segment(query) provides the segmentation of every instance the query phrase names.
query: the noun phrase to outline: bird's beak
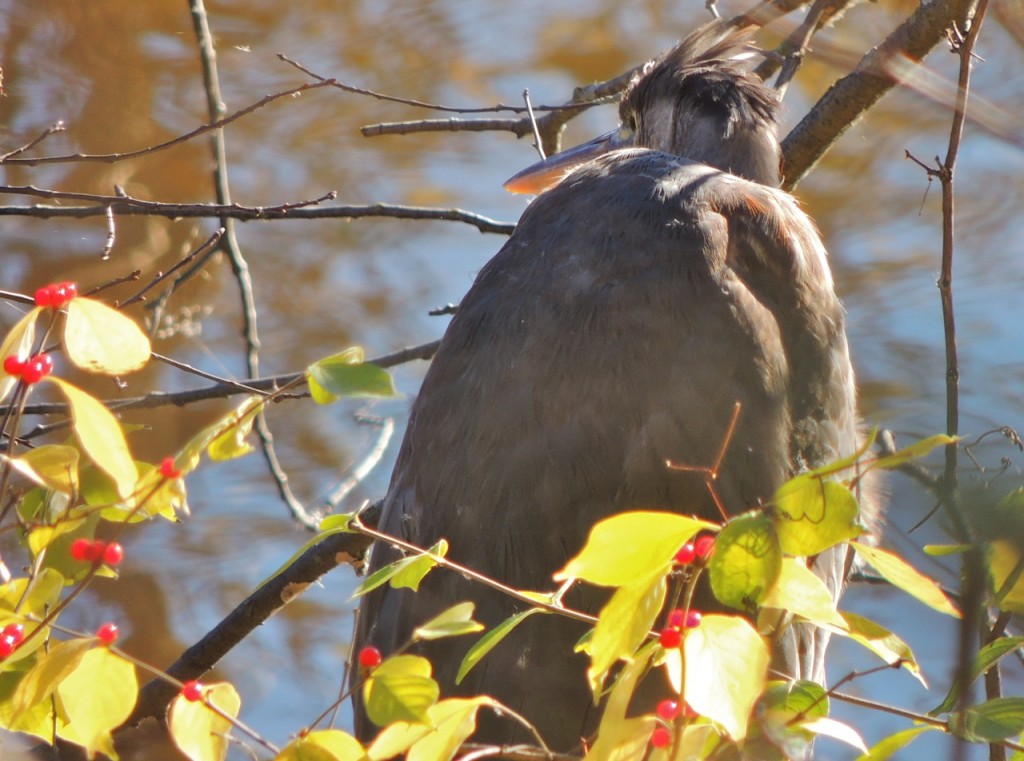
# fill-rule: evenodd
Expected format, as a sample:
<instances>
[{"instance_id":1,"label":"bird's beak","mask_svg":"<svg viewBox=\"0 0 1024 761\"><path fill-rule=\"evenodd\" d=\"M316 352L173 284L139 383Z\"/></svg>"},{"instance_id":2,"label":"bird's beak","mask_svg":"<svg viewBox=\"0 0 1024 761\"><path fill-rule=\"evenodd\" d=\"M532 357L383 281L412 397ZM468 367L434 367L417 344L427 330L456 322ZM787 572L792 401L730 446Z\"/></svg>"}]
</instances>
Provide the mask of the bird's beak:
<instances>
[{"instance_id":1,"label":"bird's beak","mask_svg":"<svg viewBox=\"0 0 1024 761\"><path fill-rule=\"evenodd\" d=\"M537 194L554 185L577 167L610 151L633 144L633 132L624 126L579 145L561 152L536 163L516 174L504 183L504 188L510 192L521 194Z\"/></svg>"}]
</instances>

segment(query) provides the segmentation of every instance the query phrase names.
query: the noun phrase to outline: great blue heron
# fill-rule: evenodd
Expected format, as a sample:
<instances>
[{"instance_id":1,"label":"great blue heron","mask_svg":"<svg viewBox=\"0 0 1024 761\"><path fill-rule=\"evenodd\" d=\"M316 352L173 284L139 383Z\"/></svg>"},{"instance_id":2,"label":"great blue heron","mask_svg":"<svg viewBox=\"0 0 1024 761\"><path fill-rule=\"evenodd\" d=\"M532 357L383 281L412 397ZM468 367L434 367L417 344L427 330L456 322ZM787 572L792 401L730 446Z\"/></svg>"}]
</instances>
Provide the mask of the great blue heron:
<instances>
[{"instance_id":1,"label":"great blue heron","mask_svg":"<svg viewBox=\"0 0 1024 761\"><path fill-rule=\"evenodd\" d=\"M792 197L780 191L775 93L742 67L752 31L713 21L648 66L621 99L621 129L571 154L570 162L585 162L531 202L510 239L480 273L451 322L416 399L384 506L380 529L426 548L446 537L451 559L519 589L551 589L551 575L581 548L593 523L628 509L663 509L721 520L700 473L670 471L664 463L712 464L738 401L742 410L715 487L723 503L736 513L757 505L792 475L855 452L861 440L843 314L819 235ZM469 643L451 639L423 646L445 691L492 695L527 717L554 749L569 750L593 729L596 712L584 675L587 660L572 649L585 628L550 615L527 620L454 689L455 672ZM406 642L415 626L460 600L475 600L478 620L493 627L522 606L455 574L434 571L416 594L381 587L366 598L360 610L356 646L371 643L388 655ZM776 668L790 676L823 679L824 634L797 626L777 644ZM846 550L839 548L816 558L814 568L838 597L847 569ZM566 170L566 157L555 157L509 182L519 189ZM510 741L516 726L494 720L481 723L481 737L496 742ZM371 570L396 559L396 551L382 545L372 551ZM567 604L595 610L601 598L576 591ZM366 736L370 729L357 706L357 727Z\"/></svg>"}]
</instances>

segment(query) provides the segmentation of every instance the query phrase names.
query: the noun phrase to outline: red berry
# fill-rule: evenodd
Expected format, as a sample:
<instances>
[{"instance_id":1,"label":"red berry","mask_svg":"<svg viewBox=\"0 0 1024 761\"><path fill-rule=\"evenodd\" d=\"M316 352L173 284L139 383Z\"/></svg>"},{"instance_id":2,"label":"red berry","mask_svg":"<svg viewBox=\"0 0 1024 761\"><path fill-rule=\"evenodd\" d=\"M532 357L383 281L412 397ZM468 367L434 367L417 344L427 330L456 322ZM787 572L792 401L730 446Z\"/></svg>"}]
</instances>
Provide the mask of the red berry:
<instances>
[{"instance_id":1,"label":"red berry","mask_svg":"<svg viewBox=\"0 0 1024 761\"><path fill-rule=\"evenodd\" d=\"M674 628L665 628L660 632L659 641L662 647L666 649L672 649L680 647L682 636L679 630Z\"/></svg>"},{"instance_id":2,"label":"red berry","mask_svg":"<svg viewBox=\"0 0 1024 761\"><path fill-rule=\"evenodd\" d=\"M48 307L52 305L53 301L53 285L47 285L37 290L34 295L35 304L39 307Z\"/></svg>"},{"instance_id":3,"label":"red berry","mask_svg":"<svg viewBox=\"0 0 1024 761\"><path fill-rule=\"evenodd\" d=\"M713 553L715 537L712 535L701 535L694 542L694 547L697 558L705 560Z\"/></svg>"},{"instance_id":4,"label":"red berry","mask_svg":"<svg viewBox=\"0 0 1024 761\"><path fill-rule=\"evenodd\" d=\"M106 543L101 540L93 540L91 543L86 555L86 560L94 563L102 560L106 547Z\"/></svg>"},{"instance_id":5,"label":"red berry","mask_svg":"<svg viewBox=\"0 0 1024 761\"><path fill-rule=\"evenodd\" d=\"M672 738L672 734L667 728L658 726L651 734L650 743L654 748L664 748L670 745Z\"/></svg>"},{"instance_id":6,"label":"red berry","mask_svg":"<svg viewBox=\"0 0 1024 761\"><path fill-rule=\"evenodd\" d=\"M382 661L382 654L378 648L371 646L366 646L361 649L358 655L358 661L360 666L365 669L372 669L377 667Z\"/></svg>"},{"instance_id":7,"label":"red berry","mask_svg":"<svg viewBox=\"0 0 1024 761\"><path fill-rule=\"evenodd\" d=\"M688 565L692 563L696 556L695 548L693 543L687 542L689 543L684 544L676 554L674 560L677 565Z\"/></svg>"},{"instance_id":8,"label":"red berry","mask_svg":"<svg viewBox=\"0 0 1024 761\"><path fill-rule=\"evenodd\" d=\"M680 707L676 700L667 699L659 702L656 707L656 715L667 721L672 721L680 714Z\"/></svg>"},{"instance_id":9,"label":"red berry","mask_svg":"<svg viewBox=\"0 0 1024 761\"><path fill-rule=\"evenodd\" d=\"M0 636L0 659L5 659L14 653L19 643L13 635Z\"/></svg>"},{"instance_id":10,"label":"red berry","mask_svg":"<svg viewBox=\"0 0 1024 761\"><path fill-rule=\"evenodd\" d=\"M77 296L77 285L73 282L69 281L65 281L51 286L53 290L52 305L54 308L58 308Z\"/></svg>"},{"instance_id":11,"label":"red berry","mask_svg":"<svg viewBox=\"0 0 1024 761\"><path fill-rule=\"evenodd\" d=\"M188 702L197 702L203 700L204 685L200 682L196 680L191 680L184 683L181 689L181 694Z\"/></svg>"},{"instance_id":12,"label":"red berry","mask_svg":"<svg viewBox=\"0 0 1024 761\"><path fill-rule=\"evenodd\" d=\"M118 542L111 542L105 546L102 555L103 562L111 566L119 565L123 559L124 553L123 547Z\"/></svg>"},{"instance_id":13,"label":"red berry","mask_svg":"<svg viewBox=\"0 0 1024 761\"><path fill-rule=\"evenodd\" d=\"M89 539L79 538L72 543L70 550L72 558L77 561L85 561L91 559L92 542Z\"/></svg>"},{"instance_id":14,"label":"red berry","mask_svg":"<svg viewBox=\"0 0 1024 761\"><path fill-rule=\"evenodd\" d=\"M175 469L173 457L168 456L163 459L159 467L160 474L166 479L171 480L180 478L181 474L180 470Z\"/></svg>"},{"instance_id":15,"label":"red berry","mask_svg":"<svg viewBox=\"0 0 1024 761\"><path fill-rule=\"evenodd\" d=\"M689 629L698 627L700 624L702 619L702 615L699 611L691 610L687 612L683 627Z\"/></svg>"},{"instance_id":16,"label":"red berry","mask_svg":"<svg viewBox=\"0 0 1024 761\"><path fill-rule=\"evenodd\" d=\"M30 358L25 362L21 374L22 380L27 384L32 384L37 382L51 373L54 366L54 361L48 354L41 354Z\"/></svg>"},{"instance_id":17,"label":"red berry","mask_svg":"<svg viewBox=\"0 0 1024 761\"><path fill-rule=\"evenodd\" d=\"M666 623L667 627L678 629L682 628L686 620L686 612L682 609L672 609L669 613L666 619Z\"/></svg>"},{"instance_id":18,"label":"red berry","mask_svg":"<svg viewBox=\"0 0 1024 761\"><path fill-rule=\"evenodd\" d=\"M13 639L15 645L20 644L24 639L24 626L21 624L7 624L0 633L0 638L9 637Z\"/></svg>"},{"instance_id":19,"label":"red berry","mask_svg":"<svg viewBox=\"0 0 1024 761\"><path fill-rule=\"evenodd\" d=\"M3 370L9 375L20 376L24 370L26 363L15 355L10 355L3 360Z\"/></svg>"},{"instance_id":20,"label":"red berry","mask_svg":"<svg viewBox=\"0 0 1024 761\"><path fill-rule=\"evenodd\" d=\"M112 644L117 638L119 634L119 629L114 623L108 622L100 626L95 635L100 641L108 645Z\"/></svg>"}]
</instances>

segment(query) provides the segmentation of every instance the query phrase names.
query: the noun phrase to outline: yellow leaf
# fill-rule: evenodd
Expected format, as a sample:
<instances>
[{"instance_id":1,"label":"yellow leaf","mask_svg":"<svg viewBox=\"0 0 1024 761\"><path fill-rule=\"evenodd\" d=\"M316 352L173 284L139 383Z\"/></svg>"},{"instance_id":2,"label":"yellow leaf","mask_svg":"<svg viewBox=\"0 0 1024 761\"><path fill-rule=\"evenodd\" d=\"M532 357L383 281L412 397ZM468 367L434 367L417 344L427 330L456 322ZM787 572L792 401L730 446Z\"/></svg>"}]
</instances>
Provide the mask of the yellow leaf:
<instances>
[{"instance_id":1,"label":"yellow leaf","mask_svg":"<svg viewBox=\"0 0 1024 761\"><path fill-rule=\"evenodd\" d=\"M553 576L557 581L578 578L600 586L621 586L649 578L668 569L674 556L681 546L701 530L718 528L713 524L673 513L638 511L623 513L601 521L594 526L589 535L585 547L561 570Z\"/></svg>"},{"instance_id":2,"label":"yellow leaf","mask_svg":"<svg viewBox=\"0 0 1024 761\"><path fill-rule=\"evenodd\" d=\"M52 704L48 701L38 703L30 710L20 714L15 718L12 696L25 672L9 670L0 672L0 727L11 732L19 732L37 737L51 745L55 743L54 730L55 717Z\"/></svg>"},{"instance_id":3,"label":"yellow leaf","mask_svg":"<svg viewBox=\"0 0 1024 761\"><path fill-rule=\"evenodd\" d=\"M626 714L640 679L647 674L648 666L656 650L656 643L651 642L640 650L632 661L625 664L615 680L602 715L597 737L586 757L587 761L601 761L612 758L639 758L648 741L656 722L652 715L627 720ZM643 743L638 745L642 736ZM634 754L628 755L631 750Z\"/></svg>"},{"instance_id":4,"label":"yellow leaf","mask_svg":"<svg viewBox=\"0 0 1024 761\"><path fill-rule=\"evenodd\" d=\"M821 579L814 575L803 562L794 558L783 558L780 573L775 585L762 601L761 606L786 610L816 624L833 626L842 629L847 629L846 622L836 610L834 598Z\"/></svg>"},{"instance_id":5,"label":"yellow leaf","mask_svg":"<svg viewBox=\"0 0 1024 761\"><path fill-rule=\"evenodd\" d=\"M202 701L191 702L179 694L171 704L169 712L169 728L173 741L180 751L192 761L219 761L226 756L229 741L227 736L232 726L231 722L216 713ZM240 698L234 687L226 682L204 685L205 700L229 716L236 717L240 708Z\"/></svg>"},{"instance_id":6,"label":"yellow leaf","mask_svg":"<svg viewBox=\"0 0 1024 761\"><path fill-rule=\"evenodd\" d=\"M275 757L274 761L360 761L367 758L367 753L357 739L341 730L329 729L312 732L291 742Z\"/></svg>"},{"instance_id":7,"label":"yellow leaf","mask_svg":"<svg viewBox=\"0 0 1024 761\"><path fill-rule=\"evenodd\" d=\"M1024 575L1019 567L1024 563L1024 558L1015 544L1005 540L995 540L988 545L987 559L992 581L993 592L997 597L995 604L1002 610L1017 613L1024 613Z\"/></svg>"},{"instance_id":8,"label":"yellow leaf","mask_svg":"<svg viewBox=\"0 0 1024 761\"><path fill-rule=\"evenodd\" d=\"M57 690L68 723L58 730L58 736L84 747L89 755L101 752L117 760L110 732L126 720L135 705L138 689L134 666L105 647L97 647L85 653L75 670L60 683Z\"/></svg>"},{"instance_id":9,"label":"yellow leaf","mask_svg":"<svg viewBox=\"0 0 1024 761\"><path fill-rule=\"evenodd\" d=\"M41 310L37 307L27 312L9 331L0 345L0 363L9 356L15 355L20 359L24 360L28 357L34 342L36 319ZM0 401L6 398L19 380L0 369Z\"/></svg>"},{"instance_id":10,"label":"yellow leaf","mask_svg":"<svg viewBox=\"0 0 1024 761\"><path fill-rule=\"evenodd\" d=\"M848 725L839 721L825 717L820 717L803 722L800 722L798 726L815 734L827 736L847 744L864 753L868 752L867 747L857 731Z\"/></svg>"},{"instance_id":11,"label":"yellow leaf","mask_svg":"<svg viewBox=\"0 0 1024 761\"><path fill-rule=\"evenodd\" d=\"M258 397L250 397L245 400L235 411L219 421L218 425L222 426L221 430L212 440L206 448L211 459L215 461L223 461L233 459L247 454L252 451L252 447L245 439L251 431L256 418L263 408L263 400Z\"/></svg>"},{"instance_id":12,"label":"yellow leaf","mask_svg":"<svg viewBox=\"0 0 1024 761\"><path fill-rule=\"evenodd\" d=\"M13 697L13 718L17 720L40 702L50 697L67 675L73 672L94 643L92 639L78 638L56 644L36 662L19 683Z\"/></svg>"},{"instance_id":13,"label":"yellow leaf","mask_svg":"<svg viewBox=\"0 0 1024 761\"><path fill-rule=\"evenodd\" d=\"M119 375L139 370L148 362L151 352L149 340L135 322L120 312L98 301L85 297L77 297L67 303L67 316L64 336L65 350L72 363L86 372Z\"/></svg>"},{"instance_id":14,"label":"yellow leaf","mask_svg":"<svg viewBox=\"0 0 1024 761\"><path fill-rule=\"evenodd\" d=\"M696 712L720 724L733 739L740 740L746 736L748 720L751 710L764 689L770 657L767 643L746 620L739 617L716 614L703 616L700 626L687 632L684 641L685 673L685 699Z\"/></svg>"},{"instance_id":15,"label":"yellow leaf","mask_svg":"<svg viewBox=\"0 0 1024 761\"><path fill-rule=\"evenodd\" d=\"M769 511L783 550L792 556L813 556L841 542L857 537L864 532L858 521L859 507L856 499L848 487L841 483L804 474L796 477L783 484L773 495Z\"/></svg>"},{"instance_id":16,"label":"yellow leaf","mask_svg":"<svg viewBox=\"0 0 1024 761\"><path fill-rule=\"evenodd\" d=\"M79 454L77 448L61 445L44 445L28 451L16 459L2 458L9 461L17 471L37 484L51 490L66 494L72 494L77 491Z\"/></svg>"},{"instance_id":17,"label":"yellow leaf","mask_svg":"<svg viewBox=\"0 0 1024 761\"><path fill-rule=\"evenodd\" d=\"M927 687L915 657L909 646L899 637L875 622L850 612L843 612L842 615L847 624L847 631L838 630L840 634L845 634L876 654L886 663L893 664L899 661L903 667L920 681L923 686Z\"/></svg>"},{"instance_id":18,"label":"yellow leaf","mask_svg":"<svg viewBox=\"0 0 1024 761\"><path fill-rule=\"evenodd\" d=\"M128 498L132 493L139 476L120 425L112 413L100 402L85 392L60 378L51 376L45 380L55 383L65 395L71 408L75 434L84 451L91 460L114 481L118 494L123 498Z\"/></svg>"},{"instance_id":19,"label":"yellow leaf","mask_svg":"<svg viewBox=\"0 0 1024 761\"><path fill-rule=\"evenodd\" d=\"M600 613L589 647L592 661L587 673L591 688L595 695L599 694L607 673L615 663L624 658L631 658L638 647L643 643L664 603L666 591L665 577L660 575L618 588Z\"/></svg>"},{"instance_id":20,"label":"yellow leaf","mask_svg":"<svg viewBox=\"0 0 1024 761\"><path fill-rule=\"evenodd\" d=\"M960 613L935 582L922 574L893 553L853 541L857 553L882 576L888 581L930 607L940 612L959 618Z\"/></svg>"},{"instance_id":21,"label":"yellow leaf","mask_svg":"<svg viewBox=\"0 0 1024 761\"><path fill-rule=\"evenodd\" d=\"M496 701L486 696L465 699L453 698L438 702L427 711L427 719L433 730L411 745L406 761L446 761L452 758L461 745L476 729L476 717L478 709L483 706L496 705Z\"/></svg>"},{"instance_id":22,"label":"yellow leaf","mask_svg":"<svg viewBox=\"0 0 1024 761\"><path fill-rule=\"evenodd\" d=\"M398 655L387 659L370 674L363 685L363 697L368 717L375 725L384 726L395 721L420 722L426 719L428 709L437 702L439 694L438 684L431 677L432 670L430 662L423 657L410 655Z\"/></svg>"}]
</instances>

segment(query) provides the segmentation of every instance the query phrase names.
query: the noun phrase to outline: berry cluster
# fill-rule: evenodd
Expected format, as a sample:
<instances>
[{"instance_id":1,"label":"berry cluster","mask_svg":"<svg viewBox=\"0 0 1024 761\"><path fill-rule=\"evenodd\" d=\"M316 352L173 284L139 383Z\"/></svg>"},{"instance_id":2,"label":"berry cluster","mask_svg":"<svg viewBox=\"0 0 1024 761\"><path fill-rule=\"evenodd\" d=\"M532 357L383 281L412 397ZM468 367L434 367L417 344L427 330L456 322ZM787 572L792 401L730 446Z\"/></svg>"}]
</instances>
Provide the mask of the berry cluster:
<instances>
[{"instance_id":1,"label":"berry cluster","mask_svg":"<svg viewBox=\"0 0 1024 761\"><path fill-rule=\"evenodd\" d=\"M24 626L20 624L7 624L0 632L0 659L5 659L13 654L24 639Z\"/></svg>"},{"instance_id":2,"label":"berry cluster","mask_svg":"<svg viewBox=\"0 0 1024 761\"><path fill-rule=\"evenodd\" d=\"M682 630L691 629L700 625L702 614L695 610L673 609L666 618L666 627L659 633L659 643L666 649L678 648L682 641Z\"/></svg>"},{"instance_id":3,"label":"berry cluster","mask_svg":"<svg viewBox=\"0 0 1024 761\"><path fill-rule=\"evenodd\" d=\"M101 540L91 540L81 538L75 540L71 546L71 552L72 558L78 561L94 563L101 562L111 566L115 566L121 563L124 553L123 547L117 542L108 543Z\"/></svg>"},{"instance_id":4,"label":"berry cluster","mask_svg":"<svg viewBox=\"0 0 1024 761\"><path fill-rule=\"evenodd\" d=\"M54 366L54 359L48 354L38 354L22 361L15 355L10 355L3 360L3 369L9 375L19 377L25 384L33 384L52 373Z\"/></svg>"},{"instance_id":5,"label":"berry cluster","mask_svg":"<svg viewBox=\"0 0 1024 761\"><path fill-rule=\"evenodd\" d=\"M77 286L75 282L65 281L64 282L52 283L37 290L34 295L35 304L39 307L58 309L77 296Z\"/></svg>"},{"instance_id":6,"label":"berry cluster","mask_svg":"<svg viewBox=\"0 0 1024 761\"><path fill-rule=\"evenodd\" d=\"M116 641L119 634L119 630L115 623L109 622L100 626L95 635L102 643L109 645Z\"/></svg>"},{"instance_id":7,"label":"berry cluster","mask_svg":"<svg viewBox=\"0 0 1024 761\"><path fill-rule=\"evenodd\" d=\"M675 556L674 560L677 565L689 565L697 561L704 562L712 553L714 546L714 535L704 534L696 538L694 542L689 542L683 545Z\"/></svg>"},{"instance_id":8,"label":"berry cluster","mask_svg":"<svg viewBox=\"0 0 1024 761\"><path fill-rule=\"evenodd\" d=\"M168 456L163 459L159 467L160 474L167 480L173 480L181 477L182 473L181 470L175 468L175 463L173 457Z\"/></svg>"}]
</instances>

